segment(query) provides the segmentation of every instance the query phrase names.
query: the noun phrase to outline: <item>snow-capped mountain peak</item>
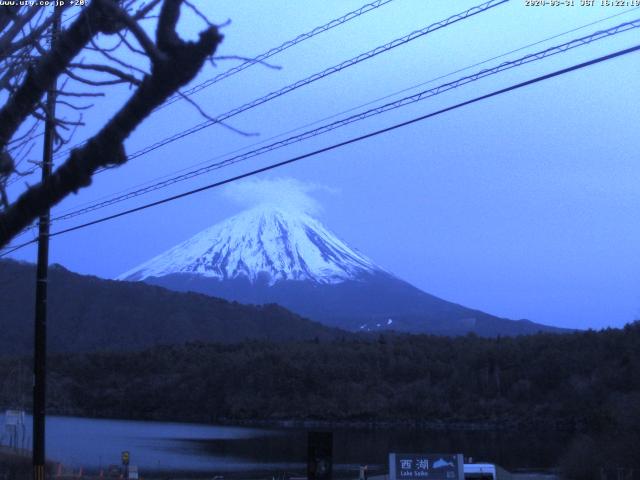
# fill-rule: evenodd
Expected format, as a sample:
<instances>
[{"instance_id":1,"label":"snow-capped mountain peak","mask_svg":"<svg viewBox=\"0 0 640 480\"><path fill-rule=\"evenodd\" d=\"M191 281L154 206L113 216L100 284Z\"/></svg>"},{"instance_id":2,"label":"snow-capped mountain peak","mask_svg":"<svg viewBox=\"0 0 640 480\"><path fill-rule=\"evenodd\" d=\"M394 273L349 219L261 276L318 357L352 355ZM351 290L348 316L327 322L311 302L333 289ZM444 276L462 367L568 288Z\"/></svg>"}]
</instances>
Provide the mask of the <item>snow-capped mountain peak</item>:
<instances>
[{"instance_id":1,"label":"snow-capped mountain peak","mask_svg":"<svg viewBox=\"0 0 640 480\"><path fill-rule=\"evenodd\" d=\"M262 279L271 285L284 280L305 280L323 284L331 284L356 279L363 274L384 271L368 258L351 248L314 218L307 214L270 205L263 205L243 212L206 229L180 244L119 276L119 280L142 280L152 277L161 277L173 274L191 274L223 280L246 277L252 283Z\"/></svg>"}]
</instances>

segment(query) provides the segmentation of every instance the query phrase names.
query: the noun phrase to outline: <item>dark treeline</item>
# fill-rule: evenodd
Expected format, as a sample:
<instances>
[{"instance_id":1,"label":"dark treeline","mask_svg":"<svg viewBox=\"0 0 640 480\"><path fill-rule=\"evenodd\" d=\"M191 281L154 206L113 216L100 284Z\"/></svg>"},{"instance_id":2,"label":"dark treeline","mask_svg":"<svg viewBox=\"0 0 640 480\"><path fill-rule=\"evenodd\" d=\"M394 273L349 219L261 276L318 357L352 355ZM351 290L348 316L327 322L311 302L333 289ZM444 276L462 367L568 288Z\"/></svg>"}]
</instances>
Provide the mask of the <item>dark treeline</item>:
<instances>
[{"instance_id":1,"label":"dark treeline","mask_svg":"<svg viewBox=\"0 0 640 480\"><path fill-rule=\"evenodd\" d=\"M350 422L396 422L420 427L473 428L575 432L576 441L569 446L565 459L574 468L592 469L609 461L639 468L640 427L640 321L621 329L489 339L471 335L459 338L385 335L368 339L279 343L251 341L233 345L204 344L158 347L141 352L54 355L49 359L49 413L95 417L216 422L303 420ZM0 386L0 407L29 406L31 377L26 359L0 359L0 372L5 382Z\"/></svg>"},{"instance_id":2,"label":"dark treeline","mask_svg":"<svg viewBox=\"0 0 640 480\"><path fill-rule=\"evenodd\" d=\"M382 335L372 340L312 341L279 344L251 341L233 345L199 344L159 347L141 352L56 355L49 359L49 412L87 416L198 421L235 420L279 420L388 421L471 424L512 429L551 429L575 431L599 431L612 428L640 428L640 322L621 329L558 335L552 334L490 339L470 335L456 338ZM4 384L0 385L0 406L28 406L30 395L30 361L4 358L0 363Z\"/></svg>"}]
</instances>

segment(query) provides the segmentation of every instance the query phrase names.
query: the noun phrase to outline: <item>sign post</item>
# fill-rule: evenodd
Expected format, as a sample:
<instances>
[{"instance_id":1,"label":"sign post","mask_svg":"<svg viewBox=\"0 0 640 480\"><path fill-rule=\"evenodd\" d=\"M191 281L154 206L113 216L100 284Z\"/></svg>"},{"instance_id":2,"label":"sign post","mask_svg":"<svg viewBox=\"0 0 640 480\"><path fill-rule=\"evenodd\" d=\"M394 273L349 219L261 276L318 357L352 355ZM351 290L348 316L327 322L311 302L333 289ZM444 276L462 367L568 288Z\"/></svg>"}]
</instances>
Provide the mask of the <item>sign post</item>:
<instances>
[{"instance_id":1,"label":"sign post","mask_svg":"<svg viewBox=\"0 0 640 480\"><path fill-rule=\"evenodd\" d=\"M331 480L333 471L332 463L333 443L333 436L332 432L308 432L307 440L308 442L307 468L307 480Z\"/></svg>"},{"instance_id":2,"label":"sign post","mask_svg":"<svg viewBox=\"0 0 640 480\"><path fill-rule=\"evenodd\" d=\"M125 471L124 473L126 478L130 477L129 476L129 468L128 468L130 461L130 455L129 451L122 451L121 458Z\"/></svg>"},{"instance_id":3,"label":"sign post","mask_svg":"<svg viewBox=\"0 0 640 480\"><path fill-rule=\"evenodd\" d=\"M389 453L389 480L464 480L464 462L462 454L411 454Z\"/></svg>"}]
</instances>

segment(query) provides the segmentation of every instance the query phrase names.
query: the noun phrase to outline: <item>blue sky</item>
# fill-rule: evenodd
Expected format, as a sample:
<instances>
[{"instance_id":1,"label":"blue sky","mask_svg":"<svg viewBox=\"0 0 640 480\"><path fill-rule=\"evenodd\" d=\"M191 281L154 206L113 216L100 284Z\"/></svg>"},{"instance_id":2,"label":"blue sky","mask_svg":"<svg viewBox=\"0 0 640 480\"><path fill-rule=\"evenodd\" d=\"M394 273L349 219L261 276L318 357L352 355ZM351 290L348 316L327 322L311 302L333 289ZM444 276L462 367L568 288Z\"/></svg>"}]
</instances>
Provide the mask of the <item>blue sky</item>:
<instances>
[{"instance_id":1,"label":"blue sky","mask_svg":"<svg viewBox=\"0 0 640 480\"><path fill-rule=\"evenodd\" d=\"M384 267L431 294L497 315L575 328L617 327L640 317L639 273L640 203L638 147L640 64L637 53L500 96L264 175L260 179L286 178L317 187L310 195L323 207L319 217L328 227ZM504 53L613 15L618 16L428 84L424 89L572 39L640 17L640 9L593 6L526 7L524 1L513 1L438 31L233 118L228 123L260 137L244 137L221 127L211 127L96 177L93 185L54 209L55 214L129 188L406 89L417 93L415 86ZM396 0L374 11L293 47L269 61L281 67L280 71L257 65L192 96L210 114L214 116L481 2ZM50 258L72 270L111 278L243 208L230 194L214 189L182 200L53 239ZM189 189L403 121L542 74L640 43L637 29L466 86L409 106L118 205L53 226L54 231ZM201 1L197 3L215 23L232 19L218 54L251 57L360 6L365 2L339 0L316 2ZM130 153L166 136L203 121L184 100L158 111L126 143ZM78 142L97 129L131 92L124 88L111 91L86 117L88 128L75 136ZM202 26L196 17L185 12L180 31L191 38ZM208 65L194 83L198 83L238 63L220 59L216 68ZM13 257L34 261L35 248L18 251Z\"/></svg>"}]
</instances>

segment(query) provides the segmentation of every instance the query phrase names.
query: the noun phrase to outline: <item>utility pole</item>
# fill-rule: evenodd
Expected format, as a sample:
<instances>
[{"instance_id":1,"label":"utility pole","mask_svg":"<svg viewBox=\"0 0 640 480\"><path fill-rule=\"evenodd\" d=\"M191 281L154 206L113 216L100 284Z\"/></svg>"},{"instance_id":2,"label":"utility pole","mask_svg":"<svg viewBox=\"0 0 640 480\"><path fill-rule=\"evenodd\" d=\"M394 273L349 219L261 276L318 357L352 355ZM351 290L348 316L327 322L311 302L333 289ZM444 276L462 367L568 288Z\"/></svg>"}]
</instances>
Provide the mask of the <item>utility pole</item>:
<instances>
[{"instance_id":1,"label":"utility pole","mask_svg":"<svg viewBox=\"0 0 640 480\"><path fill-rule=\"evenodd\" d=\"M49 248L49 233L50 213L48 208L46 212L39 217L39 229L37 263L35 319L34 370L33 397L33 480L45 480L45 425L46 391L47 288L48 276ZM55 115L57 84L57 78L47 91L42 169L42 183L46 183L52 171L52 163L55 126ZM50 49L54 49L60 27L61 7L54 6L54 19L51 31Z\"/></svg>"}]
</instances>

